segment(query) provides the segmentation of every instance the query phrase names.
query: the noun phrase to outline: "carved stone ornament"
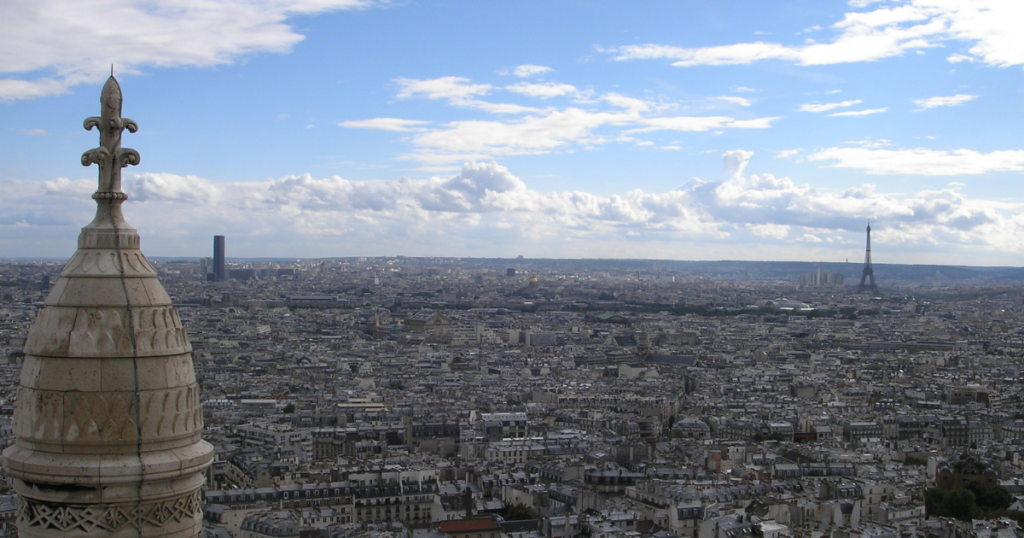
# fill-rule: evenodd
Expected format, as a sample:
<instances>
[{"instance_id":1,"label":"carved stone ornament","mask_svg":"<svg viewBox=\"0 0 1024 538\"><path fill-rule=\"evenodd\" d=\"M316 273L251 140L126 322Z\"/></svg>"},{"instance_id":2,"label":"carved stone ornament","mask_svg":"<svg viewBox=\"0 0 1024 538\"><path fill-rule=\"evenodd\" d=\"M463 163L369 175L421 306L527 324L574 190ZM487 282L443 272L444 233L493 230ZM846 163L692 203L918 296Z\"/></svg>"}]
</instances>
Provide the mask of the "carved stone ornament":
<instances>
[{"instance_id":1,"label":"carved stone ornament","mask_svg":"<svg viewBox=\"0 0 1024 538\"><path fill-rule=\"evenodd\" d=\"M3 463L19 497L17 526L20 538L50 538L58 536L195 538L201 530L200 488L213 457L213 447L201 439L203 420L188 337L155 270L142 253L138 233L124 219L121 205L129 198L121 189L121 168L141 162L137 151L121 147L122 131L136 132L137 123L121 117L122 97L118 82L111 75L101 91L101 116L85 119L84 128L99 130L100 146L82 154L82 165L98 165L97 214L82 230L76 251L63 269L28 335L14 420L16 443L4 451Z\"/></svg>"},{"instance_id":2,"label":"carved stone ornament","mask_svg":"<svg viewBox=\"0 0 1024 538\"><path fill-rule=\"evenodd\" d=\"M53 504L20 498L17 525L56 530L64 533L78 531L93 533L98 530L109 532L116 532L126 529L140 530L146 527L158 529L168 524L188 522L202 515L202 502L200 493L196 491L177 498L163 501L139 504L83 505L69 505Z\"/></svg>"}]
</instances>

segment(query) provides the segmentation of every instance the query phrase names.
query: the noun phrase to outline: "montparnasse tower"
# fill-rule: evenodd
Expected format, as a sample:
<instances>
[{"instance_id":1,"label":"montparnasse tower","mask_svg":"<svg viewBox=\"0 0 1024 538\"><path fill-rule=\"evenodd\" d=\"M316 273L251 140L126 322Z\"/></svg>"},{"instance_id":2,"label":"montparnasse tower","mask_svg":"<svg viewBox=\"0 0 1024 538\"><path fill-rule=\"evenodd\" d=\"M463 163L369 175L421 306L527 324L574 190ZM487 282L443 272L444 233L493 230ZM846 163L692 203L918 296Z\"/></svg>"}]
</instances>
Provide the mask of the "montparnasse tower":
<instances>
[{"instance_id":1,"label":"montparnasse tower","mask_svg":"<svg viewBox=\"0 0 1024 538\"><path fill-rule=\"evenodd\" d=\"M19 497L17 523L19 538L116 537L197 537L201 530L202 502L200 496L205 471L213 459L213 447L201 439L203 421L188 337L155 271L140 250L140 237L124 219L121 207L127 196L121 189L121 168L139 163L139 153L121 146L122 131L137 131L134 121L121 117L122 93L112 75L101 90L101 116L86 118L84 127L99 130L100 146L81 155L83 165L99 165L99 189L91 196L98 203L95 219L81 230L77 251L65 265L28 335L14 422L16 443L3 451L3 464Z\"/></svg>"}]
</instances>

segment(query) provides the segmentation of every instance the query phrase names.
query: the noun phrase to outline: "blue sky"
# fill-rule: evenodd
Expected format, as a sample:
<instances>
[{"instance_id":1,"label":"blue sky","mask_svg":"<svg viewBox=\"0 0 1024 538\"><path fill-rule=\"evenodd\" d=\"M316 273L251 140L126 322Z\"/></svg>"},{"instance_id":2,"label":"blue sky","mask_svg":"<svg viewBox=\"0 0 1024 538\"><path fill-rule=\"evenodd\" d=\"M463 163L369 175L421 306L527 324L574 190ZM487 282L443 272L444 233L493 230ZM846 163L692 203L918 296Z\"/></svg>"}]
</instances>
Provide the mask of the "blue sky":
<instances>
[{"instance_id":1,"label":"blue sky","mask_svg":"<svg viewBox=\"0 0 1024 538\"><path fill-rule=\"evenodd\" d=\"M91 219L96 170L80 166L78 155L97 144L96 133L83 131L80 120L97 113L99 89L113 64L125 95L124 114L141 125L124 143L142 153L141 165L125 170L126 216L144 237L143 250L151 256L208 256L212 234L227 235L230 256L318 257L359 255L585 257L838 261L863 259L864 225L872 221L875 262L1018 265L1024 254L1024 109L1022 99L1024 3L1012 0L626 2L553 0L546 2L311 0L14 0L0 4L0 144L0 257L70 256L78 229Z\"/></svg>"}]
</instances>

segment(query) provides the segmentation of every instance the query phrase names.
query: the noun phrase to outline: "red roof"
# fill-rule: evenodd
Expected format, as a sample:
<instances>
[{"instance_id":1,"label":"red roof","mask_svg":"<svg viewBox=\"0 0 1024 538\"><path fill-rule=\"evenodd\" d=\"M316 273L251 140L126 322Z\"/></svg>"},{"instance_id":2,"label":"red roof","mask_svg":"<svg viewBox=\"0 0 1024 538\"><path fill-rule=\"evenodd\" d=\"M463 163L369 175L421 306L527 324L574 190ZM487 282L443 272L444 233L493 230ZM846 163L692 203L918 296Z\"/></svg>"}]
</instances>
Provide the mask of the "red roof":
<instances>
[{"instance_id":1,"label":"red roof","mask_svg":"<svg viewBox=\"0 0 1024 538\"><path fill-rule=\"evenodd\" d=\"M438 528L441 532L448 533L480 532L485 531L499 530L499 526L490 518L483 518L479 519L457 520L443 521L438 523Z\"/></svg>"}]
</instances>

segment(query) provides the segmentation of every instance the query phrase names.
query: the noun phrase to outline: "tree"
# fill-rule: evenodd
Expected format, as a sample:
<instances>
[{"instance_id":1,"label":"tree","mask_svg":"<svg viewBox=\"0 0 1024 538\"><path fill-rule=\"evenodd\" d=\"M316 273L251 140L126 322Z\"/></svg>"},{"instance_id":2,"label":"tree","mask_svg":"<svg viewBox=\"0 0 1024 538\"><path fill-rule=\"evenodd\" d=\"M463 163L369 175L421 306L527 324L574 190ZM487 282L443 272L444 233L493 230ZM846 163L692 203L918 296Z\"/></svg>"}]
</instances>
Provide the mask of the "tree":
<instances>
[{"instance_id":1,"label":"tree","mask_svg":"<svg viewBox=\"0 0 1024 538\"><path fill-rule=\"evenodd\" d=\"M942 504L948 491L938 488L930 488L924 491L926 510L929 517L936 517L941 515Z\"/></svg>"},{"instance_id":2,"label":"tree","mask_svg":"<svg viewBox=\"0 0 1024 538\"><path fill-rule=\"evenodd\" d=\"M288 414L288 413L292 413L295 411L295 407L294 403L288 403L283 409L283 413Z\"/></svg>"},{"instance_id":3,"label":"tree","mask_svg":"<svg viewBox=\"0 0 1024 538\"><path fill-rule=\"evenodd\" d=\"M927 465L927 461L925 458L914 456L908 456L905 458L904 465L924 466Z\"/></svg>"},{"instance_id":4,"label":"tree","mask_svg":"<svg viewBox=\"0 0 1024 538\"><path fill-rule=\"evenodd\" d=\"M925 491L925 504L929 517L943 516L950 517L967 521L981 517L999 517L1009 514L1005 509L1012 503L1013 498L1007 489L997 485L991 485L979 480L969 480L964 489L947 491L939 488L931 488Z\"/></svg>"},{"instance_id":5,"label":"tree","mask_svg":"<svg viewBox=\"0 0 1024 538\"><path fill-rule=\"evenodd\" d=\"M1013 497L1006 488L993 484L989 484L977 479L971 479L965 485L965 489L969 490L975 495L976 503L981 509L987 512L1003 510L1009 507L1013 501Z\"/></svg>"},{"instance_id":6,"label":"tree","mask_svg":"<svg viewBox=\"0 0 1024 538\"><path fill-rule=\"evenodd\" d=\"M961 489L947 492L941 504L942 515L955 518L964 521L970 521L980 514L980 510L975 501L975 497L974 493L966 489Z\"/></svg>"},{"instance_id":7,"label":"tree","mask_svg":"<svg viewBox=\"0 0 1024 538\"><path fill-rule=\"evenodd\" d=\"M505 521L531 520L538 519L538 514L531 508L521 503L516 503L516 504L508 508L505 517Z\"/></svg>"}]
</instances>

